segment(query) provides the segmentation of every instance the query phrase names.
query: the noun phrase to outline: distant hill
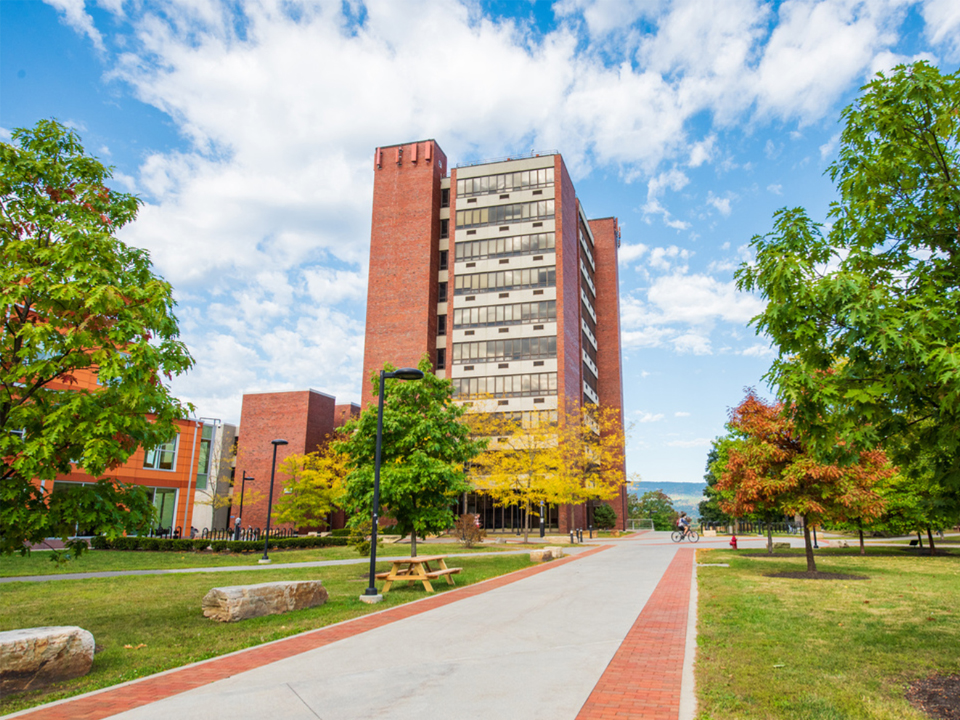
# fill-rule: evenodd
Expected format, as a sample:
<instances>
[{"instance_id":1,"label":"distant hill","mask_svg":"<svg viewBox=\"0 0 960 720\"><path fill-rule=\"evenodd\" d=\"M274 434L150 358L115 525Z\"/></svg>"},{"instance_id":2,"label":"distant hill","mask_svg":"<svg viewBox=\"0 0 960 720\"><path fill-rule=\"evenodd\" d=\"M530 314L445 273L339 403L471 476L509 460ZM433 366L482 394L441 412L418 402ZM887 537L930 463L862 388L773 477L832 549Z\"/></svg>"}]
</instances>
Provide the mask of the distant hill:
<instances>
[{"instance_id":1,"label":"distant hill","mask_svg":"<svg viewBox=\"0 0 960 720\"><path fill-rule=\"evenodd\" d=\"M675 509L684 512L694 517L698 517L698 505L704 498L702 493L707 484L703 482L665 482L659 483L643 481L639 482L628 483L629 487L628 492L636 494L640 496L647 492L660 490L670 498Z\"/></svg>"}]
</instances>

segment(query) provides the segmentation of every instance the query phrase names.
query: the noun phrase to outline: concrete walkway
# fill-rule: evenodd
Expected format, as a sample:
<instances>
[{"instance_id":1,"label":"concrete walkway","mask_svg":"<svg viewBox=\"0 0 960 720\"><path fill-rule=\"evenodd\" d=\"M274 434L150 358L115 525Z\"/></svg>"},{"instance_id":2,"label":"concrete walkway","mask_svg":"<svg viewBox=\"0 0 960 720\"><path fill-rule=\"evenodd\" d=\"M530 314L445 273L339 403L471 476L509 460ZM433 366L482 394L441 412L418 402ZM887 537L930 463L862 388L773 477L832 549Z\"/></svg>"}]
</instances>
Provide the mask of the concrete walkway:
<instances>
[{"instance_id":1,"label":"concrete walkway","mask_svg":"<svg viewBox=\"0 0 960 720\"><path fill-rule=\"evenodd\" d=\"M112 717L128 720L190 720L283 718L289 720L372 718L623 718L690 719L695 711L692 677L695 623L694 545L671 543L667 533L649 533L591 548L569 558L538 566L314 631L14 715L39 720L91 720ZM727 539L704 538L697 547L724 547ZM763 543L744 538L751 546Z\"/></svg>"}]
</instances>

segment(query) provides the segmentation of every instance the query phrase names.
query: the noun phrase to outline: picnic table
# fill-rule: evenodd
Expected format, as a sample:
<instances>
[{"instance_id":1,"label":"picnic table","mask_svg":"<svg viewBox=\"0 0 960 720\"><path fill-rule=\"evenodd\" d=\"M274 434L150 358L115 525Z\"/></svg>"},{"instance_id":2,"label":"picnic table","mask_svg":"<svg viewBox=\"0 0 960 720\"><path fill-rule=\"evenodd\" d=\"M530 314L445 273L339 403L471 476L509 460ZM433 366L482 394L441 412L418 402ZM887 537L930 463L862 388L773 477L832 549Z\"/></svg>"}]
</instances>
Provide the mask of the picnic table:
<instances>
[{"instance_id":1,"label":"picnic table","mask_svg":"<svg viewBox=\"0 0 960 720\"><path fill-rule=\"evenodd\" d=\"M423 555L414 557L397 559L392 560L392 569L388 572L381 572L376 574L377 579L386 580L381 592L386 593L394 582L422 582L426 591L435 592L430 581L444 576L449 585L455 585L451 575L461 573L461 568L447 568L445 561L445 555ZM436 569L432 568L430 564L436 564Z\"/></svg>"}]
</instances>

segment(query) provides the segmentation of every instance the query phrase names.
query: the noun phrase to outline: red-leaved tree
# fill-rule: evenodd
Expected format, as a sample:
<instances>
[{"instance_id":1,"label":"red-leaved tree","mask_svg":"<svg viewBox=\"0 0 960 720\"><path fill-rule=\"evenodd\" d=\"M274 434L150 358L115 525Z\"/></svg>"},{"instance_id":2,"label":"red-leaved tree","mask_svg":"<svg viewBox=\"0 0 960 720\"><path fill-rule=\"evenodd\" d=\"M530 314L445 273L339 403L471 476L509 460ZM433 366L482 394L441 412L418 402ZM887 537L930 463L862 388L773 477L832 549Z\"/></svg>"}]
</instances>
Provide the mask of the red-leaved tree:
<instances>
[{"instance_id":1,"label":"red-leaved tree","mask_svg":"<svg viewBox=\"0 0 960 720\"><path fill-rule=\"evenodd\" d=\"M726 466L716 486L728 496L720 503L723 511L737 516L777 509L785 514L801 515L804 519L804 532L808 572L817 572L809 528L825 519L842 520L877 517L883 510L883 500L873 488L877 482L892 475L894 471L883 451L879 449L860 452L849 465L821 464L809 452L796 430L789 412L779 403L767 403L751 389L740 405L731 410L728 428L742 439L729 449Z\"/></svg>"}]
</instances>

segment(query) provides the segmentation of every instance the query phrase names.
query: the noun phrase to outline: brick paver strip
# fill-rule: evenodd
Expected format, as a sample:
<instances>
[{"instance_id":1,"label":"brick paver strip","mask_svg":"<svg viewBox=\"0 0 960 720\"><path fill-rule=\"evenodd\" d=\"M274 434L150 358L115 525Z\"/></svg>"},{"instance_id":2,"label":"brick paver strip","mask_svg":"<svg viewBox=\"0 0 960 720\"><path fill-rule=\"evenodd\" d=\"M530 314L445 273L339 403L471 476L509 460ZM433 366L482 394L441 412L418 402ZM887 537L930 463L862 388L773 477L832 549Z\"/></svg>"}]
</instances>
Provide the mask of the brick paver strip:
<instances>
[{"instance_id":1,"label":"brick paver strip","mask_svg":"<svg viewBox=\"0 0 960 720\"><path fill-rule=\"evenodd\" d=\"M233 653L168 671L120 685L40 707L21 716L33 720L98 720L250 670L312 650L466 598L475 596L613 547L609 545L603 545L548 563L534 566L347 621Z\"/></svg>"},{"instance_id":2,"label":"brick paver strip","mask_svg":"<svg viewBox=\"0 0 960 720\"><path fill-rule=\"evenodd\" d=\"M577 720L678 720L682 674L694 554L692 549L679 549L630 631L577 716Z\"/></svg>"}]
</instances>

